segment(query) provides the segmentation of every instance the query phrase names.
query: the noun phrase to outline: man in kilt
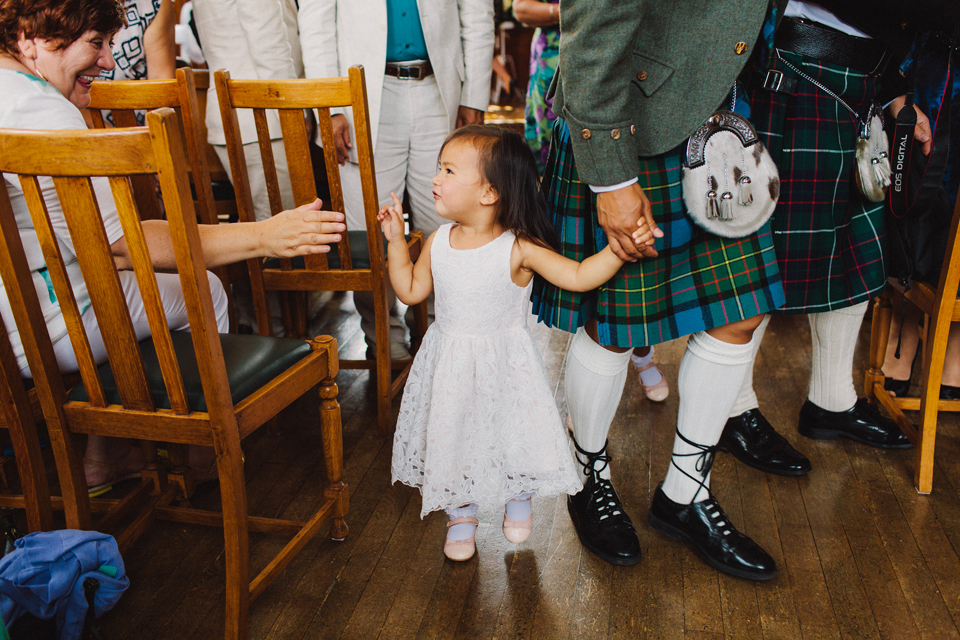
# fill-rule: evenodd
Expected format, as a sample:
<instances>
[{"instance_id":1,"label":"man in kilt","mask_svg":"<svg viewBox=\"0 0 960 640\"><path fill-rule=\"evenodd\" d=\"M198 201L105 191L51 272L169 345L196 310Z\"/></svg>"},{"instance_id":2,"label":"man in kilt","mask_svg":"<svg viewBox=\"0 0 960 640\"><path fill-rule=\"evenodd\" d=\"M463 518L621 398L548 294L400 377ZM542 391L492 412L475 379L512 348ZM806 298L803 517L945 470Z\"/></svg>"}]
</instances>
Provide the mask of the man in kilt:
<instances>
[{"instance_id":1,"label":"man in kilt","mask_svg":"<svg viewBox=\"0 0 960 640\"><path fill-rule=\"evenodd\" d=\"M649 346L690 334L678 377L680 407L672 459L663 483L657 488L649 512L649 524L672 538L686 540L711 566L738 576L762 581L777 575L775 561L751 539L735 530L710 491L710 466L724 422L741 389L754 355L753 333L764 314L783 304L784 298L769 225L746 237L731 239L712 235L690 223L680 194L680 179L685 140L721 105L748 59L767 14L768 0L719 0L707 3L690 0L561 0L563 34L554 106L559 118L544 179L549 208L564 254L579 261L608 245L628 262L606 285L586 294L566 293L538 279L532 299L541 322L576 333L568 354L565 383L577 454L585 476L584 490L568 499L568 508L583 546L611 563L627 565L639 562L641 552L636 532L611 483L605 440L622 392L632 347ZM653 246L635 247L629 236L643 214L657 235Z\"/></svg>"},{"instance_id":2,"label":"man in kilt","mask_svg":"<svg viewBox=\"0 0 960 640\"><path fill-rule=\"evenodd\" d=\"M790 1L774 36L775 49L753 84L750 96L753 124L779 166L781 194L771 224L787 303L775 313L808 314L812 341L812 369L808 397L799 412L799 433L818 440L843 437L878 448L907 448L912 445L895 424L864 398L858 399L852 373L855 345L869 300L880 293L886 282L884 262L885 202L870 202L860 193L854 179L860 123L875 101L885 105L905 88L897 71L917 26L946 17L949 3L942 0L920 0L910 4L888 1L878 5L822 0L817 4ZM784 453L783 441L760 412L749 374L721 437L721 444L741 461L768 472L794 476L809 470L809 463ZM927 117L919 111L916 137L928 154L931 137ZM758 346L767 324L766 318L753 336ZM904 102L896 99L888 110L895 113Z\"/></svg>"}]
</instances>

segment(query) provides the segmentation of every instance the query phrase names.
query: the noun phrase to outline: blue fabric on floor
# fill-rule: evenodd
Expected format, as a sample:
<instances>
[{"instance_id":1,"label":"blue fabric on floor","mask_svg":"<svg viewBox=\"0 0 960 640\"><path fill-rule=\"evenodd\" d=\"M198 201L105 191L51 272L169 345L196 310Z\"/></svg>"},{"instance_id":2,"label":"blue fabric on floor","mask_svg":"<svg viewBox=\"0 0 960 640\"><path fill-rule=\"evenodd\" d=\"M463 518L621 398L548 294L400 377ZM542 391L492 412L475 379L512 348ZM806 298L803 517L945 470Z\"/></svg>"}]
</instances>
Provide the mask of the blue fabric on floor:
<instances>
[{"instance_id":1,"label":"blue fabric on floor","mask_svg":"<svg viewBox=\"0 0 960 640\"><path fill-rule=\"evenodd\" d=\"M59 640L76 640L80 638L87 607L83 586L84 579L94 577L101 584L94 599L94 615L98 617L113 607L129 583L116 542L112 536L92 531L63 530L51 532L31 533L15 541L15 549L0 560L0 615L8 627L25 612L43 619L56 618Z\"/></svg>"}]
</instances>

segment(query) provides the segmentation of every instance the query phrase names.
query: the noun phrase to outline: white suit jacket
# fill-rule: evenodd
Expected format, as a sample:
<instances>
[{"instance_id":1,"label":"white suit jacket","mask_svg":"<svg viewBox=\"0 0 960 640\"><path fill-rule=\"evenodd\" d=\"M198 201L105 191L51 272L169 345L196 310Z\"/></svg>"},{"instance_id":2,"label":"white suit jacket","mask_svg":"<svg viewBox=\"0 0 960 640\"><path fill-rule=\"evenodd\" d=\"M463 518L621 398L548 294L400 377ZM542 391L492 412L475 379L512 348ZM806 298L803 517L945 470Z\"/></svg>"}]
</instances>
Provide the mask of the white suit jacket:
<instances>
[{"instance_id":1,"label":"white suit jacket","mask_svg":"<svg viewBox=\"0 0 960 640\"><path fill-rule=\"evenodd\" d=\"M193 0L194 15L202 49L210 70L228 69L233 79L287 79L301 77L302 71L296 26L296 6L292 0ZM205 116L210 144L224 145L225 139L212 76ZM256 129L251 110L245 109L237 112L244 144L256 142ZM271 111L268 119L273 139L280 138L279 118Z\"/></svg>"},{"instance_id":2,"label":"white suit jacket","mask_svg":"<svg viewBox=\"0 0 960 640\"><path fill-rule=\"evenodd\" d=\"M387 47L387 0L300 0L298 21L305 76L311 78L346 76L351 65L363 64L366 79L372 141L376 148ZM486 111L489 104L491 70L494 41L494 10L492 0L418 0L419 13L430 60L452 131L455 125L457 110L460 105ZM350 153L352 161L357 162L355 145ZM346 113L353 132L352 114Z\"/></svg>"}]
</instances>

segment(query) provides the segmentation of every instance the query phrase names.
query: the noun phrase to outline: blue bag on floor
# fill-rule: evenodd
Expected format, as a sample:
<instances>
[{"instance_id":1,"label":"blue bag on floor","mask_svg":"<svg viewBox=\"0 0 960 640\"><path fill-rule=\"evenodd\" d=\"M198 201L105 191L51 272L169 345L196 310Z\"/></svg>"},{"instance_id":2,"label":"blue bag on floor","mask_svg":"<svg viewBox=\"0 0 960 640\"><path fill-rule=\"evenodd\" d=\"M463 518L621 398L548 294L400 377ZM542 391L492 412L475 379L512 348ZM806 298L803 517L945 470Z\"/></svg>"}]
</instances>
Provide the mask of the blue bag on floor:
<instances>
[{"instance_id":1,"label":"blue bag on floor","mask_svg":"<svg viewBox=\"0 0 960 640\"><path fill-rule=\"evenodd\" d=\"M8 628L22 615L28 613L42 619L56 619L59 640L76 640L80 638L88 608L83 585L86 578L94 578L100 583L94 598L94 616L98 617L113 607L129 583L116 542L112 536L92 531L63 530L51 532L33 533L16 540L14 550L0 559L0 615Z\"/></svg>"}]
</instances>

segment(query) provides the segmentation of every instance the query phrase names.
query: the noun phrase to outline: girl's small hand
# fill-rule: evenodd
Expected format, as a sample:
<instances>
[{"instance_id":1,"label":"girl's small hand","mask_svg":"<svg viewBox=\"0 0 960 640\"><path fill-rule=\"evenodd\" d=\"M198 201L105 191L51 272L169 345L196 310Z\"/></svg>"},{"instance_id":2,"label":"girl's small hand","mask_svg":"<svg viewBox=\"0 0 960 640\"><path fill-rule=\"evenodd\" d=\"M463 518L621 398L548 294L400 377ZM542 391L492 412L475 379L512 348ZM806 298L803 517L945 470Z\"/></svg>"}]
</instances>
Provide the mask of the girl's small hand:
<instances>
[{"instance_id":1,"label":"girl's small hand","mask_svg":"<svg viewBox=\"0 0 960 640\"><path fill-rule=\"evenodd\" d=\"M637 220L637 230L633 232L632 236L635 244L640 245L652 246L655 241L654 235L652 231L649 227L645 218L642 217Z\"/></svg>"},{"instance_id":2,"label":"girl's small hand","mask_svg":"<svg viewBox=\"0 0 960 640\"><path fill-rule=\"evenodd\" d=\"M391 197L394 203L393 205L386 205L381 208L378 214L378 219L381 223L384 235L388 242L400 242L404 240L403 231L402 205L397 196L391 191Z\"/></svg>"}]
</instances>

